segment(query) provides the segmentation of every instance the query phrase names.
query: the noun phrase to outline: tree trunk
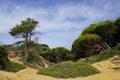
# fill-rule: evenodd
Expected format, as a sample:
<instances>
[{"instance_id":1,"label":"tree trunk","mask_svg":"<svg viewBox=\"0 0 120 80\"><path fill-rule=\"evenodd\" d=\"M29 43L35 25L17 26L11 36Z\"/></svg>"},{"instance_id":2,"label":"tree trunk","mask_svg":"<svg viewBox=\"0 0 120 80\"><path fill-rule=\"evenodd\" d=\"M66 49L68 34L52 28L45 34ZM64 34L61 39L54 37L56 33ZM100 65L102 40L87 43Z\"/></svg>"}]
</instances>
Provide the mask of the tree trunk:
<instances>
[{"instance_id":1,"label":"tree trunk","mask_svg":"<svg viewBox=\"0 0 120 80\"><path fill-rule=\"evenodd\" d=\"M28 44L28 37L27 35L25 42L25 51L24 49L25 53L25 58L24 63L26 64L29 54L28 47L29 49Z\"/></svg>"}]
</instances>

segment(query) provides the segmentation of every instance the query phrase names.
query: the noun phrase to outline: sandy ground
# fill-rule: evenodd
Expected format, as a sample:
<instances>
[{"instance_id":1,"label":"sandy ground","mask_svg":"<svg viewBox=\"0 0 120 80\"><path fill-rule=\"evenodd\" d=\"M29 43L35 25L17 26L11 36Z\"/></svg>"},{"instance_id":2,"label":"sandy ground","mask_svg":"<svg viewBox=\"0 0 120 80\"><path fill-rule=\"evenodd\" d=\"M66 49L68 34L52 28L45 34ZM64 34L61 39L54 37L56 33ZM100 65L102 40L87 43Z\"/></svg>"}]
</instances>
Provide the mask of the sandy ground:
<instances>
[{"instance_id":1,"label":"sandy ground","mask_svg":"<svg viewBox=\"0 0 120 80\"><path fill-rule=\"evenodd\" d=\"M19 60L22 58L18 57L12 58L8 57L8 58L10 61L22 64L24 63Z\"/></svg>"},{"instance_id":2,"label":"sandy ground","mask_svg":"<svg viewBox=\"0 0 120 80\"><path fill-rule=\"evenodd\" d=\"M109 60L104 61L93 64L93 66L100 70L102 72L99 74L93 75L82 78L80 77L76 78L72 78L72 79L71 78L65 79L59 79L47 76L41 75L37 75L37 70L27 67L27 68L16 73L7 72L3 71L0 71L0 80L115 80L120 80L120 70L113 70L112 68L116 66L112 63L111 62L110 58Z\"/></svg>"}]
</instances>

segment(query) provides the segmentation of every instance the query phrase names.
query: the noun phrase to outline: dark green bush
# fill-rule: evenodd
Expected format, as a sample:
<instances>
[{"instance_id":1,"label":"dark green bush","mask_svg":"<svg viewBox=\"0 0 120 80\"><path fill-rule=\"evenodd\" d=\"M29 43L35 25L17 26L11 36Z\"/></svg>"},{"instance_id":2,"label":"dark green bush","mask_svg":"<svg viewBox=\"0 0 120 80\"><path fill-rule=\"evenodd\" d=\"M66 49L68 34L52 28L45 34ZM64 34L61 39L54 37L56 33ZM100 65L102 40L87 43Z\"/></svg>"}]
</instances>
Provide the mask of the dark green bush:
<instances>
[{"instance_id":1,"label":"dark green bush","mask_svg":"<svg viewBox=\"0 0 120 80\"><path fill-rule=\"evenodd\" d=\"M113 39L114 43L119 43L120 43L120 35L119 37L120 33L120 17L118 17L114 22L114 26L116 26L115 33L113 36ZM115 45L116 45L117 44L115 44Z\"/></svg>"},{"instance_id":2,"label":"dark green bush","mask_svg":"<svg viewBox=\"0 0 120 80\"><path fill-rule=\"evenodd\" d=\"M113 25L113 21L107 20L105 21L96 23L89 26L82 31L82 34L96 34L100 36L108 45L113 45L114 40L113 42L113 36L115 32L116 26ZM112 42L112 43L111 44L111 42Z\"/></svg>"},{"instance_id":3,"label":"dark green bush","mask_svg":"<svg viewBox=\"0 0 120 80\"><path fill-rule=\"evenodd\" d=\"M120 26L120 17L119 17L114 21L114 25L119 26Z\"/></svg>"},{"instance_id":4,"label":"dark green bush","mask_svg":"<svg viewBox=\"0 0 120 80\"><path fill-rule=\"evenodd\" d=\"M82 31L82 34L96 34L102 37L105 37L102 35L102 31L103 33L107 33L108 34L108 32L106 32L106 29L107 31L111 31L113 29L113 25L112 25L113 24L113 21L107 20L102 22L99 22L94 24L92 24L91 25L87 27ZM98 30L99 28L100 30ZM103 34L106 35L106 34ZM101 35L100 34L101 34Z\"/></svg>"},{"instance_id":5,"label":"dark green bush","mask_svg":"<svg viewBox=\"0 0 120 80\"><path fill-rule=\"evenodd\" d=\"M52 54L52 50L47 46L46 45L42 45L38 47L37 50L37 51L39 54L40 55L46 59L46 60L51 61Z\"/></svg>"},{"instance_id":6,"label":"dark green bush","mask_svg":"<svg viewBox=\"0 0 120 80\"><path fill-rule=\"evenodd\" d=\"M9 61L7 57L8 54L7 51L4 46L0 46L0 69L1 69L5 70L7 67L7 62Z\"/></svg>"},{"instance_id":7,"label":"dark green bush","mask_svg":"<svg viewBox=\"0 0 120 80\"><path fill-rule=\"evenodd\" d=\"M8 62L7 67L7 71L13 72L17 72L21 70L26 68L26 66L22 64L12 62Z\"/></svg>"},{"instance_id":8,"label":"dark green bush","mask_svg":"<svg viewBox=\"0 0 120 80\"><path fill-rule=\"evenodd\" d=\"M114 47L114 49L119 50L120 50L120 43L116 43L118 44Z\"/></svg>"},{"instance_id":9,"label":"dark green bush","mask_svg":"<svg viewBox=\"0 0 120 80\"><path fill-rule=\"evenodd\" d=\"M52 53L53 57L52 55L52 62L58 63L62 61L64 61L71 60L73 56L71 52L71 51L66 48L62 47L55 47L57 48L53 48L52 51L53 55Z\"/></svg>"},{"instance_id":10,"label":"dark green bush","mask_svg":"<svg viewBox=\"0 0 120 80\"><path fill-rule=\"evenodd\" d=\"M96 54L97 54L102 50L100 49L104 46L101 45L102 42L103 44L103 42L99 36L95 34L84 34L86 35L82 35L77 38L73 43L72 48L72 52L75 53L77 58L79 58L89 56Z\"/></svg>"},{"instance_id":11,"label":"dark green bush","mask_svg":"<svg viewBox=\"0 0 120 80\"><path fill-rule=\"evenodd\" d=\"M95 68L90 65L90 64L75 62L68 61L60 63L48 68L43 69L38 72L38 74L47 75L52 77L61 78L70 78L81 77L90 75L99 73L101 71L99 71Z\"/></svg>"}]
</instances>

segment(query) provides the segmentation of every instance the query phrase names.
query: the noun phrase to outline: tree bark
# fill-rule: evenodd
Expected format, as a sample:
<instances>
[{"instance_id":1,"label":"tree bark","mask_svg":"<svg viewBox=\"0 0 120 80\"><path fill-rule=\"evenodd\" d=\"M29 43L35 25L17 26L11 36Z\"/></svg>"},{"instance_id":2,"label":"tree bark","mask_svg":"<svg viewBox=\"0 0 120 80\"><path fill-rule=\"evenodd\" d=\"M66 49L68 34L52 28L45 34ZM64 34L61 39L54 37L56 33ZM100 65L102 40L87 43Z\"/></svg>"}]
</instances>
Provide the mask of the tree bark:
<instances>
[{"instance_id":1,"label":"tree bark","mask_svg":"<svg viewBox=\"0 0 120 80\"><path fill-rule=\"evenodd\" d=\"M24 63L26 64L29 54L28 47L29 49L28 42L28 36L26 36L25 45L25 59Z\"/></svg>"}]
</instances>

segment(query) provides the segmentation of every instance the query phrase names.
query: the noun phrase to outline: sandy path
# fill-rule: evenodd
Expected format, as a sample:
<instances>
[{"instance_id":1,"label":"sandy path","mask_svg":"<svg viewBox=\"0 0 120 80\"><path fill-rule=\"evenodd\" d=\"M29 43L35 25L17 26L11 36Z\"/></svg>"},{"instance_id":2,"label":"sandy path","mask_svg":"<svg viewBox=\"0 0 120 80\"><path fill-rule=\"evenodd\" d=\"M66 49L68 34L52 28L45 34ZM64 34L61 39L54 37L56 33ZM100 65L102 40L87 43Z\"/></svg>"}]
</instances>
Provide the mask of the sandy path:
<instances>
[{"instance_id":1,"label":"sandy path","mask_svg":"<svg viewBox=\"0 0 120 80\"><path fill-rule=\"evenodd\" d=\"M18 57L10 58L8 55L8 58L10 61L22 64L23 64L23 62L19 60L22 60L22 58L17 56Z\"/></svg>"},{"instance_id":2,"label":"sandy path","mask_svg":"<svg viewBox=\"0 0 120 80\"><path fill-rule=\"evenodd\" d=\"M38 70L31 68L27 67L27 68L16 73L19 74L29 74L29 75L33 74L37 74L37 72Z\"/></svg>"},{"instance_id":3,"label":"sandy path","mask_svg":"<svg viewBox=\"0 0 120 80\"><path fill-rule=\"evenodd\" d=\"M120 80L120 71L116 71L112 69L111 70L111 66L114 64L111 64L110 60L106 60L108 61L104 61L93 64L93 66L94 66L102 72L99 74L89 76L82 78L81 77L70 79L72 78L66 79L59 79L47 76L41 75L37 75L37 70L27 67L27 68L16 73L7 72L1 71L0 72L0 80Z\"/></svg>"}]
</instances>

